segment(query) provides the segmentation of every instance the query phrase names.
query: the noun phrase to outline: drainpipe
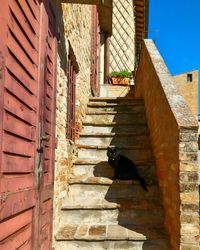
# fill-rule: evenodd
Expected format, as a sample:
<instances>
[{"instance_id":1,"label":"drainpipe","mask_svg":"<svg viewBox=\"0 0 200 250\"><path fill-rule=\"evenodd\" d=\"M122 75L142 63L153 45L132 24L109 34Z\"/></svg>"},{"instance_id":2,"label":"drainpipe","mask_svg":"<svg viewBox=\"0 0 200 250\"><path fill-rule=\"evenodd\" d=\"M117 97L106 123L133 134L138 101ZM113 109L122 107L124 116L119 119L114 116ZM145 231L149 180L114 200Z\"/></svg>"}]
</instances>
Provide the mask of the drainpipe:
<instances>
[{"instance_id":1,"label":"drainpipe","mask_svg":"<svg viewBox=\"0 0 200 250\"><path fill-rule=\"evenodd\" d=\"M110 37L108 33L105 33L105 41L104 56L104 84L108 82L109 69L110 59Z\"/></svg>"}]
</instances>

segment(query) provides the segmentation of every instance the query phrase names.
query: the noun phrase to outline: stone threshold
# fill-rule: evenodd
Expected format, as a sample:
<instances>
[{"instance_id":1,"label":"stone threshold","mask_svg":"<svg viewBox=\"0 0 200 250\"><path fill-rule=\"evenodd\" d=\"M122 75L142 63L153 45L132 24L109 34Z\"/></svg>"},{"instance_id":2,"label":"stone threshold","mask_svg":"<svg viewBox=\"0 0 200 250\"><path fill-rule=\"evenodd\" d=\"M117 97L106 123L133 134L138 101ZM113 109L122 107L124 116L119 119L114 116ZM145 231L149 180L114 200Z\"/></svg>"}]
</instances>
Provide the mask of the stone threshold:
<instances>
[{"instance_id":1,"label":"stone threshold","mask_svg":"<svg viewBox=\"0 0 200 250\"><path fill-rule=\"evenodd\" d=\"M126 136L124 137L129 136L140 136L145 135L145 136L149 134L147 131L145 132L132 132L122 133L124 132L118 133L112 133L114 132L108 133L80 133L80 136L85 137L115 137L113 136L121 137Z\"/></svg>"},{"instance_id":2,"label":"stone threshold","mask_svg":"<svg viewBox=\"0 0 200 250\"><path fill-rule=\"evenodd\" d=\"M113 146L111 145L94 145L80 144L76 144L77 148L82 149L94 149L103 150L107 150L108 146ZM132 145L130 146L117 146L118 149L121 150L119 149L128 150L150 150L150 146L148 145Z\"/></svg>"}]
</instances>

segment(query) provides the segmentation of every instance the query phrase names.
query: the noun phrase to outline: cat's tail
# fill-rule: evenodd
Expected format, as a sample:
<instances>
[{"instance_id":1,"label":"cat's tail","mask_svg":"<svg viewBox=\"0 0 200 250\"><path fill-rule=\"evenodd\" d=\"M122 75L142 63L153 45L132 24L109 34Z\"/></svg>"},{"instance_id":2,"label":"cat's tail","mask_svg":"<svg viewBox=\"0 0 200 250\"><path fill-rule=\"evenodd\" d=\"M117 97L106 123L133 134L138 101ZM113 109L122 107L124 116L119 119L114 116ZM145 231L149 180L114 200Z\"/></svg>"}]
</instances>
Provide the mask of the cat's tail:
<instances>
[{"instance_id":1,"label":"cat's tail","mask_svg":"<svg viewBox=\"0 0 200 250\"><path fill-rule=\"evenodd\" d=\"M139 177L138 179L142 188L147 192L148 192L148 189L144 180L142 177Z\"/></svg>"}]
</instances>

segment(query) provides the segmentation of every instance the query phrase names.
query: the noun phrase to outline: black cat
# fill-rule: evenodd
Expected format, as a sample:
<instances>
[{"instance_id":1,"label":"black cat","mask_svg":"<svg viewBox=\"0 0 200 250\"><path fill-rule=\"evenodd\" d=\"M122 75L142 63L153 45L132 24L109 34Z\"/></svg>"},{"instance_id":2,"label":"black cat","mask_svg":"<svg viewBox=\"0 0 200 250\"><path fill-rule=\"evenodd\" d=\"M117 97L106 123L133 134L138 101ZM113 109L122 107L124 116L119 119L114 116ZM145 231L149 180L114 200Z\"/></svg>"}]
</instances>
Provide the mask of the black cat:
<instances>
[{"instance_id":1,"label":"black cat","mask_svg":"<svg viewBox=\"0 0 200 250\"><path fill-rule=\"evenodd\" d=\"M137 180L141 183L140 184L145 191L148 191L147 187L143 178L139 176L138 172L135 165L130 159L123 155L117 152L117 149L115 148L108 147L107 150L108 162L110 165L114 170L114 175L112 179L115 180L115 179L126 180Z\"/></svg>"}]
</instances>

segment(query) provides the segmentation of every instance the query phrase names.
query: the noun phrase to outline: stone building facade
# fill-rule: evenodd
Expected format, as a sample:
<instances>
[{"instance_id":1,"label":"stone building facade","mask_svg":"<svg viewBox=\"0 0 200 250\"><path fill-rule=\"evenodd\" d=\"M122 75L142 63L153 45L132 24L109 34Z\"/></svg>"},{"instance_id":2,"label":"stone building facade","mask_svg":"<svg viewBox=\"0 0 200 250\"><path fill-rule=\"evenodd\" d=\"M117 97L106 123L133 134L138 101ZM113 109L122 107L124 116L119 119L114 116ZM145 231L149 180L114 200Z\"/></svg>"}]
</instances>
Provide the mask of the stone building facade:
<instances>
[{"instance_id":1,"label":"stone building facade","mask_svg":"<svg viewBox=\"0 0 200 250\"><path fill-rule=\"evenodd\" d=\"M178 89L185 99L190 109L195 117L197 118L198 114L198 70L193 70L185 72L173 76L174 79L177 84Z\"/></svg>"}]
</instances>

